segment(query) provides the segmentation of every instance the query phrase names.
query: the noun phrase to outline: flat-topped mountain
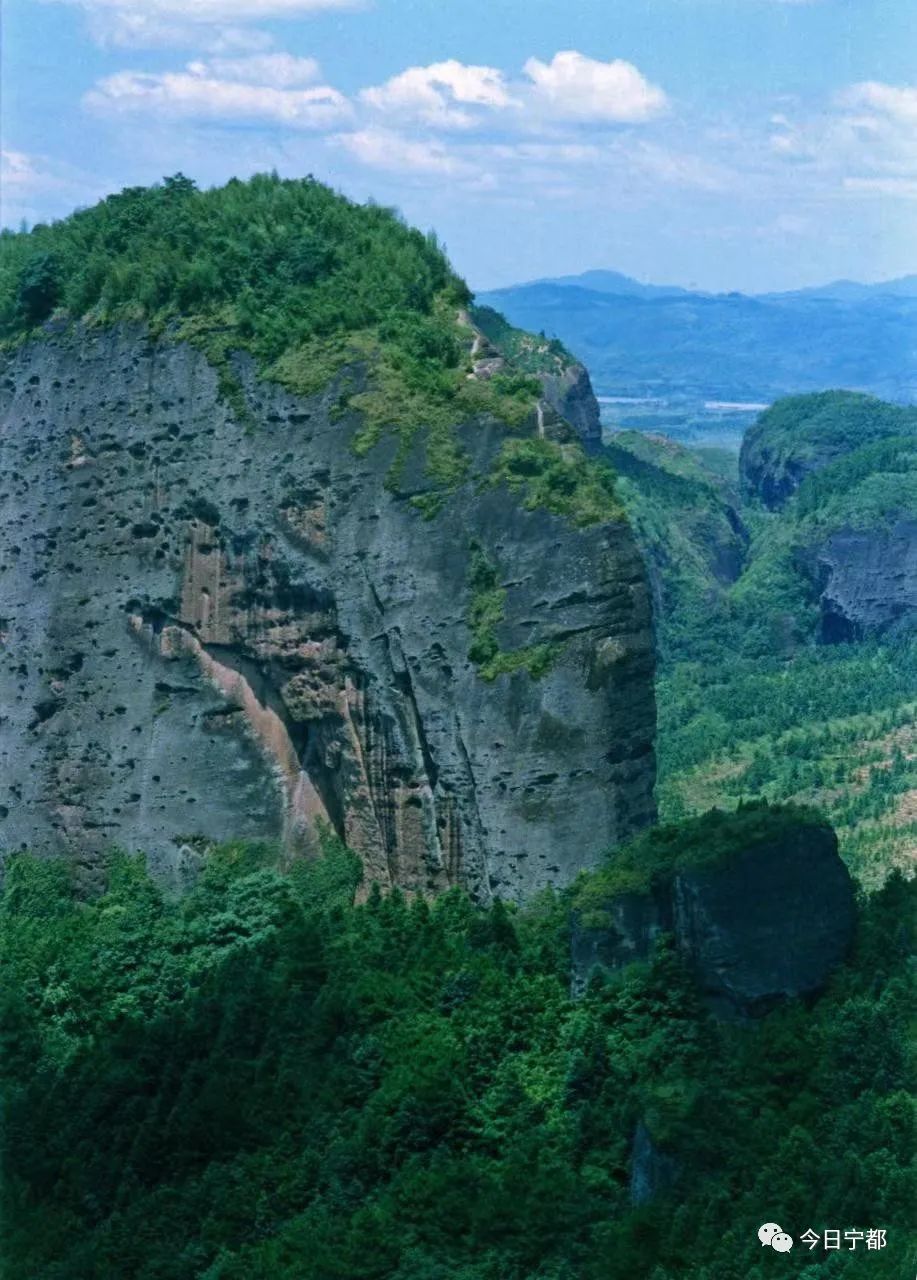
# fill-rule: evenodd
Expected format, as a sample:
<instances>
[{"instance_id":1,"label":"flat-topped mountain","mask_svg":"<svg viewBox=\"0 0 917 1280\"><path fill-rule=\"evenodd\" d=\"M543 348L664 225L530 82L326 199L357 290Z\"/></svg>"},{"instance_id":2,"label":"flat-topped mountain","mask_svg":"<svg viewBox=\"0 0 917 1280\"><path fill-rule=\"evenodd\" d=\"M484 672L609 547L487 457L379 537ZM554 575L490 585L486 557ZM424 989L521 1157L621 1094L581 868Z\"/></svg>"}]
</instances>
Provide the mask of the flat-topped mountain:
<instances>
[{"instance_id":1,"label":"flat-topped mountain","mask_svg":"<svg viewBox=\"0 0 917 1280\"><path fill-rule=\"evenodd\" d=\"M917 410L850 393L836 392L783 399L770 408L745 436L740 461L742 483L747 494L781 515L762 543L755 572L768 577L781 562L795 573L804 594L817 603L819 636L825 642L853 640L870 635L902 632L917 627Z\"/></svg>"},{"instance_id":2,"label":"flat-topped mountain","mask_svg":"<svg viewBox=\"0 0 917 1280\"><path fill-rule=\"evenodd\" d=\"M521 897L571 876L652 819L654 709L649 597L644 570L607 467L585 456L599 420L586 373L565 352L470 311L470 296L435 244L380 208L354 206L316 183L260 178L204 193L179 176L154 189L131 189L61 223L2 239L0 422L0 563L2 582L0 849L63 854L90 876L110 846L146 852L164 877L176 880L210 840L262 836L308 852L326 823L361 856L369 880L426 892L461 883L480 898Z\"/></svg>"}]
</instances>

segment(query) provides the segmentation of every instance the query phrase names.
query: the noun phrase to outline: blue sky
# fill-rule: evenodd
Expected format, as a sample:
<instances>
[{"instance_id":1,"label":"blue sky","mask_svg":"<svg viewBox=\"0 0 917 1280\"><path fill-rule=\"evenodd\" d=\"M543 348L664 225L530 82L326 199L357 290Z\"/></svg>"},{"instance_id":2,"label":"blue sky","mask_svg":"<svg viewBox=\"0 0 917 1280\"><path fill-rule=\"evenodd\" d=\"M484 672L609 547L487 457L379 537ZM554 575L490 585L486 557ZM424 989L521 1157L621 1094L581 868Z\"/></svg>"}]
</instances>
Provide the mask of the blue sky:
<instances>
[{"instance_id":1,"label":"blue sky","mask_svg":"<svg viewBox=\"0 0 917 1280\"><path fill-rule=\"evenodd\" d=\"M58 217L111 191L183 170L204 186L273 167L285 175L312 173L353 197L395 205L415 224L438 231L458 268L477 289L596 267L616 268L643 279L720 290L790 288L844 276L871 281L917 271L917 6L913 0L160 0L5 0L3 15L3 222L10 225Z\"/></svg>"}]
</instances>

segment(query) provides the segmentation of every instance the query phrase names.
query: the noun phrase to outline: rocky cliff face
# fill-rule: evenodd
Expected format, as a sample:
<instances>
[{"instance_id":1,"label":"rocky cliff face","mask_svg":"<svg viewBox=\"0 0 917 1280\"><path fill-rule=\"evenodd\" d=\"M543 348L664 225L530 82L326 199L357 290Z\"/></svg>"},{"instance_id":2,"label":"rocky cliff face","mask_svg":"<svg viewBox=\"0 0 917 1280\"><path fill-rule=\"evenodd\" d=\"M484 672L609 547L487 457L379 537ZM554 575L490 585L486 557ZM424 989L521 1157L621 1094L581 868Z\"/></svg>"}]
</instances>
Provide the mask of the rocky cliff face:
<instances>
[{"instance_id":1,"label":"rocky cliff face","mask_svg":"<svg viewBox=\"0 0 917 1280\"><path fill-rule=\"evenodd\" d=\"M849 949L856 920L852 880L838 853L836 838L831 828L805 825L776 839L739 850L721 865L682 869L657 881L649 893L625 893L607 902L601 927L574 916L572 936L573 992L582 993L596 968L614 969L634 959L647 958L658 935L670 932L713 1009L727 1016L758 1014L782 998L806 995L817 990Z\"/></svg>"},{"instance_id":2,"label":"rocky cliff face","mask_svg":"<svg viewBox=\"0 0 917 1280\"><path fill-rule=\"evenodd\" d=\"M593 455L601 449L602 431L599 406L586 368L568 352L547 340L509 326L502 315L487 308L476 307L462 315L475 334L473 351L477 375L487 377L505 370L508 364L518 369L531 369L534 362L542 386L544 405L573 427L587 451Z\"/></svg>"},{"instance_id":3,"label":"rocky cliff face","mask_svg":"<svg viewBox=\"0 0 917 1280\"><path fill-rule=\"evenodd\" d=\"M904 512L900 518L885 527L865 530L842 529L832 534L815 553L816 567L815 576L820 585L821 626L820 639L827 643L849 642L872 635L911 630L917 627L917 519Z\"/></svg>"},{"instance_id":4,"label":"rocky cliff face","mask_svg":"<svg viewBox=\"0 0 917 1280\"><path fill-rule=\"evenodd\" d=\"M542 379L546 399L559 414L574 427L588 451L595 454L601 447L602 435L599 406L593 390L589 376L584 366L579 363L573 363L557 374L550 374Z\"/></svg>"},{"instance_id":5,"label":"rocky cliff face","mask_svg":"<svg viewBox=\"0 0 917 1280\"><path fill-rule=\"evenodd\" d=\"M648 593L642 565L625 522L578 528L483 481L506 432L486 420L457 428L471 461L470 478L430 522L411 501L427 489L420 441L393 474L396 442L387 438L360 457L353 447L358 415L338 411L335 386L307 401L237 368L254 425L243 426L219 397L216 374L199 352L123 329L47 337L6 358L2 374L0 521L0 849L64 853L89 876L110 845L145 851L164 879L177 878L202 842L239 837L279 838L290 851L314 849L318 824L327 822L359 853L372 880L423 892L463 883L479 898L523 898L547 884L562 883L652 818L654 706ZM506 593L497 639L504 650L549 643L554 662L539 679L522 669L484 681L468 655L472 543L485 550Z\"/></svg>"},{"instance_id":6,"label":"rocky cliff face","mask_svg":"<svg viewBox=\"0 0 917 1280\"><path fill-rule=\"evenodd\" d=\"M772 510L781 509L775 520L780 531L772 546L791 548L790 563L798 574L800 593L818 606L817 638L823 643L844 642L913 628L917 622L917 421L914 410L849 392L830 392L778 401L745 435L740 462L744 489Z\"/></svg>"}]
</instances>

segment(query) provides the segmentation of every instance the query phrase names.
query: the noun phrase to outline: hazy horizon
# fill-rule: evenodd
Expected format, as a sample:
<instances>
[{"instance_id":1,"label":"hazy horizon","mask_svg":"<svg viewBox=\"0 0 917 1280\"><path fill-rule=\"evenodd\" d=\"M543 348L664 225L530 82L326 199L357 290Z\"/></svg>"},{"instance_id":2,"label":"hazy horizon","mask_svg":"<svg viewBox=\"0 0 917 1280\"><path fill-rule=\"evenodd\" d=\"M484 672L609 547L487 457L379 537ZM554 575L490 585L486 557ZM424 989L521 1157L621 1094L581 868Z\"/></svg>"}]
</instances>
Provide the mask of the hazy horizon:
<instances>
[{"instance_id":1,"label":"hazy horizon","mask_svg":"<svg viewBox=\"0 0 917 1280\"><path fill-rule=\"evenodd\" d=\"M523 280L513 280L498 284L475 284L468 282L476 294L492 293L510 288L559 281L572 281L581 276L599 273L605 273L624 276L644 286L679 288L693 292L720 295L736 292L747 293L747 296L758 296L772 292L791 292L813 289L818 290L840 285L851 285L872 288L899 283L905 280L917 279L917 268L889 277L885 276L875 280L855 279L849 276L817 281L813 284L798 285L775 291L765 290L752 292L743 290L709 289L697 281L648 278L641 277L623 268L610 265L589 266L579 272L548 274Z\"/></svg>"}]
</instances>

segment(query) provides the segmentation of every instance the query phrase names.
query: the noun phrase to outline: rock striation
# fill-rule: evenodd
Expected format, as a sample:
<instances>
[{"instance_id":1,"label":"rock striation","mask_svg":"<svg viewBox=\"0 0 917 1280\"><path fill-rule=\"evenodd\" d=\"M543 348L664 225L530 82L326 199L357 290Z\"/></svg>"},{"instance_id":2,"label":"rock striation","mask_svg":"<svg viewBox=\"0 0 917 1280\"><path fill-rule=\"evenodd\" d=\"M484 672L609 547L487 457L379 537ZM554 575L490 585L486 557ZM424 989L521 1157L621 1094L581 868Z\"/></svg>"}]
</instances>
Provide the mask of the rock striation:
<instances>
[{"instance_id":1,"label":"rock striation","mask_svg":"<svg viewBox=\"0 0 917 1280\"><path fill-rule=\"evenodd\" d=\"M355 448L360 415L341 407L335 384L306 400L258 378L253 364L240 357L235 369L248 407L248 424L220 398L217 375L198 350L124 327L49 334L4 358L0 379L0 848L65 855L91 880L107 847L142 850L165 881L177 880L205 842L234 838L278 839L290 853L313 850L324 822L360 853L369 879L423 893L461 883L480 899L522 899L550 884L562 884L654 818L654 698L649 596L642 562L624 520L579 528L485 479L507 433L495 420L479 419L455 428L471 462L467 480L430 521L413 501L428 491L421 435L393 469L398 442L386 437L366 452ZM522 668L485 681L469 656L470 562L473 545L484 549L506 596L496 636L502 648L548 645L554 661L538 679Z\"/></svg>"},{"instance_id":2,"label":"rock striation","mask_svg":"<svg viewBox=\"0 0 917 1280\"><path fill-rule=\"evenodd\" d=\"M614 970L631 961L647 958L661 933L671 934L713 1011L727 1017L762 1014L782 999L810 995L823 986L832 969L843 959L851 943L855 924L854 892L850 875L839 855L834 831L826 825L803 824L776 837L739 849L718 864L679 868L670 875L657 876L648 891L617 894L603 905L601 925L575 911L572 923L572 985L574 994L582 994L596 969Z\"/></svg>"}]
</instances>

